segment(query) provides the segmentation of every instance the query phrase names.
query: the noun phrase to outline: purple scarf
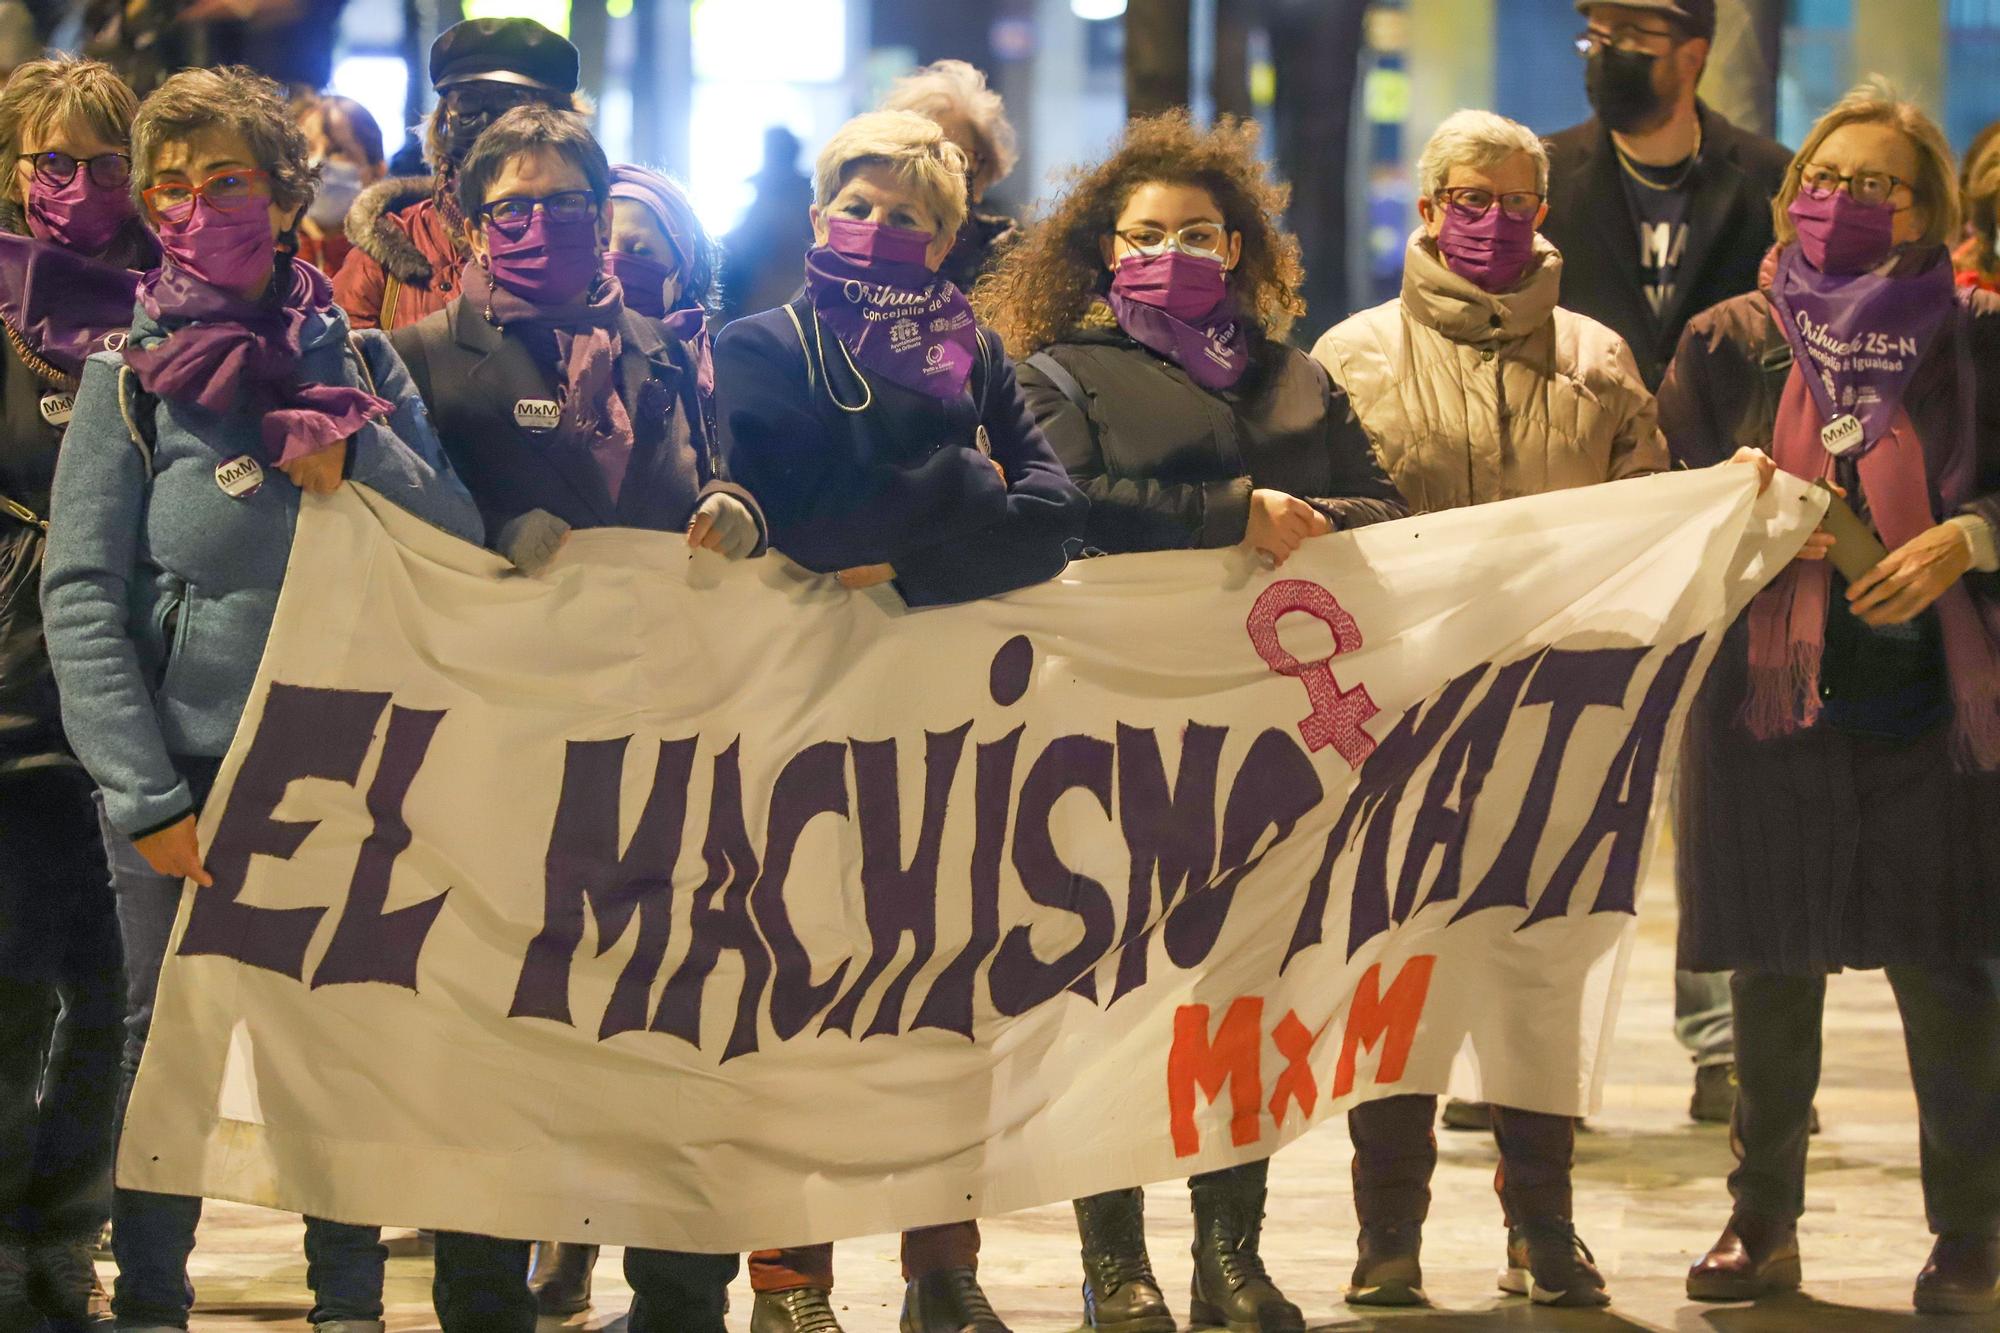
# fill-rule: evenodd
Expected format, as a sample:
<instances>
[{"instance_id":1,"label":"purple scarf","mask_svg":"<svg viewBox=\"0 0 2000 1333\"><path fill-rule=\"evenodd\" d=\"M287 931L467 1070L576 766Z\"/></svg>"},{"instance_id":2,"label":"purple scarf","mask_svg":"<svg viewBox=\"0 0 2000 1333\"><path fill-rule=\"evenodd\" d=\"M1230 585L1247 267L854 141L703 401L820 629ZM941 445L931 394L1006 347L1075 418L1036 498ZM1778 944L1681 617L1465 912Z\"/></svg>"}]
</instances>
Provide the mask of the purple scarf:
<instances>
[{"instance_id":1,"label":"purple scarf","mask_svg":"<svg viewBox=\"0 0 2000 1333\"><path fill-rule=\"evenodd\" d=\"M1889 273L1866 272L1849 276L1828 275L1814 268L1796 244L1780 250L1769 295L1782 332L1790 344L1824 423L1850 415L1860 420L1859 442L1841 452L1863 455L1891 430L1900 414L1903 394L1920 358L1953 307L1953 267L1942 251L1913 271L1911 262L1898 263Z\"/></svg>"},{"instance_id":2,"label":"purple scarf","mask_svg":"<svg viewBox=\"0 0 2000 1333\"><path fill-rule=\"evenodd\" d=\"M859 366L903 387L946 401L962 395L978 353L975 317L961 291L927 267L921 258L930 238L923 233L835 218L829 221L829 244L809 250L806 259L806 288L815 312Z\"/></svg>"},{"instance_id":3,"label":"purple scarf","mask_svg":"<svg viewBox=\"0 0 2000 1333\"><path fill-rule=\"evenodd\" d=\"M0 232L0 317L31 350L69 377L79 377L86 356L103 349L106 336L130 327L142 274L83 256L56 243Z\"/></svg>"},{"instance_id":4,"label":"purple scarf","mask_svg":"<svg viewBox=\"0 0 2000 1333\"><path fill-rule=\"evenodd\" d=\"M705 309L698 305L681 305L666 314L662 322L671 336L688 347L693 360L698 390L704 399L712 397L714 390L714 376L711 339Z\"/></svg>"},{"instance_id":5,"label":"purple scarf","mask_svg":"<svg viewBox=\"0 0 2000 1333\"><path fill-rule=\"evenodd\" d=\"M1249 341L1234 298L1226 295L1206 317L1193 322L1183 321L1156 305L1137 300L1112 290L1104 297L1122 330L1131 338L1179 366L1199 386L1214 393L1233 388L1241 379L1249 363Z\"/></svg>"},{"instance_id":6,"label":"purple scarf","mask_svg":"<svg viewBox=\"0 0 2000 1333\"><path fill-rule=\"evenodd\" d=\"M629 411L617 391L616 366L623 349L618 328L624 314L622 291L616 281L600 279L587 302L559 307L539 307L492 281L487 270L476 261L467 263L462 270L463 299L485 312L497 327L540 326L554 335L562 382L558 389L562 413L554 436L559 447L588 449L602 476L613 503L617 503L633 450L634 430Z\"/></svg>"},{"instance_id":7,"label":"purple scarf","mask_svg":"<svg viewBox=\"0 0 2000 1333\"><path fill-rule=\"evenodd\" d=\"M331 282L312 265L294 260L289 267L289 286L281 303L253 302L211 286L170 265L146 274L139 291L140 308L167 331L164 339L149 345L128 344L123 356L149 394L225 415L247 411L261 415L261 441L267 462L281 466L348 439L368 421L389 416L394 405L362 389L341 384L310 383L299 380L302 330L308 317L334 311Z\"/></svg>"},{"instance_id":8,"label":"purple scarf","mask_svg":"<svg viewBox=\"0 0 2000 1333\"><path fill-rule=\"evenodd\" d=\"M1827 562L1794 562L1754 598L1749 609L1749 686L1742 719L1759 740L1788 735L1816 721L1820 711L1819 680L1832 580ZM1901 400L1908 376L1873 383L1896 394L1876 407L1887 423L1858 458L1857 469L1866 504L1883 540L1893 550L1935 525L1930 492L1935 481L1943 512L1952 513L1974 493L1976 441L1961 430L1935 474ZM1963 581L1950 587L1934 604L1941 627L1954 714L1952 750L1961 767L1981 771L2000 767L2000 643ZM1946 277L1941 287L1931 282L1936 318L1910 304L1907 287L1895 306L1899 319L1883 319L1882 293L1867 274L1828 280L1815 291L1833 304L1821 307L1811 322L1842 337L1874 330L1899 346L1917 324L1937 325L1957 307L1948 261L1931 265ZM1826 393L1801 353L1786 382L1776 415L1771 451L1779 467L1803 479L1832 478L1836 459L1822 444ZM1766 293L1795 348L1801 340L1778 295L1786 260L1765 261ZM1863 321L1837 308L1844 284L1863 300L1879 303L1875 319ZM1884 360L1876 342L1863 356Z\"/></svg>"}]
</instances>

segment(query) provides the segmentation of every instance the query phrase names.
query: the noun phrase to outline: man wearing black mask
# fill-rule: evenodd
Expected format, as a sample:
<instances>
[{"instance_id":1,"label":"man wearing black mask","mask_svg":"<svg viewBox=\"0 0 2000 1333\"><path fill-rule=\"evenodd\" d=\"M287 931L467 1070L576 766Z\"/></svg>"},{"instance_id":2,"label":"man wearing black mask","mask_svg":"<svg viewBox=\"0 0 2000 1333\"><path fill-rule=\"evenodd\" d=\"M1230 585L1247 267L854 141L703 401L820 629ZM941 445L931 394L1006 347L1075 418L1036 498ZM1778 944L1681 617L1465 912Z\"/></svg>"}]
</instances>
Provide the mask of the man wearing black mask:
<instances>
[{"instance_id":1,"label":"man wearing black mask","mask_svg":"<svg viewBox=\"0 0 2000 1333\"><path fill-rule=\"evenodd\" d=\"M1735 126L1695 96L1716 27L1716 0L1631 0L1616 4L1576 0L1588 26L1576 43L1585 60L1586 88L1596 116L1549 139L1552 172L1545 234L1565 256L1564 305L1608 325L1630 344L1648 388L1657 389L1688 319L1711 305L1754 288L1760 263L1774 240L1770 206L1792 156L1783 146Z\"/></svg>"}]
</instances>

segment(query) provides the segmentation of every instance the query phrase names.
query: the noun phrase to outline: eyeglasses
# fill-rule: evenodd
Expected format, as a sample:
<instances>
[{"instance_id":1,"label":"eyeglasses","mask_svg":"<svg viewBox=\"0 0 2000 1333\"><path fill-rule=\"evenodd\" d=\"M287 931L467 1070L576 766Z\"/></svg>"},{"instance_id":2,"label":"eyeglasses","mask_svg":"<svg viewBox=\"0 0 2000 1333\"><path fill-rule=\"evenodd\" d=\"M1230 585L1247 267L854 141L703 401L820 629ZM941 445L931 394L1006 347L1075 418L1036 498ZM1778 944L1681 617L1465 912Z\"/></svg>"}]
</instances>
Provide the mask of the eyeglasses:
<instances>
[{"instance_id":1,"label":"eyeglasses","mask_svg":"<svg viewBox=\"0 0 2000 1333\"><path fill-rule=\"evenodd\" d=\"M262 170L242 170L219 173L194 186L185 182L165 182L144 190L141 195L153 213L161 219L177 222L184 221L191 215L197 201L205 202L210 208L225 212L240 211L269 197L269 174Z\"/></svg>"},{"instance_id":2,"label":"eyeglasses","mask_svg":"<svg viewBox=\"0 0 2000 1333\"><path fill-rule=\"evenodd\" d=\"M1606 46L1622 54L1657 55L1663 53L1648 43L1664 40L1671 45L1679 43L1679 34L1675 32L1623 25L1608 31L1592 27L1575 38L1575 47L1579 54L1587 57L1595 54Z\"/></svg>"},{"instance_id":3,"label":"eyeglasses","mask_svg":"<svg viewBox=\"0 0 2000 1333\"><path fill-rule=\"evenodd\" d=\"M597 215L598 203L593 192L585 190L559 191L544 197L514 196L486 203L479 212L489 224L512 236L517 236L526 229L538 207L552 222L565 223L575 222Z\"/></svg>"},{"instance_id":4,"label":"eyeglasses","mask_svg":"<svg viewBox=\"0 0 2000 1333\"><path fill-rule=\"evenodd\" d=\"M448 118L462 122L482 118L495 118L507 111L520 106L549 102L548 95L538 90L520 86L493 82L482 82L451 90L445 95L444 108Z\"/></svg>"},{"instance_id":5,"label":"eyeglasses","mask_svg":"<svg viewBox=\"0 0 2000 1333\"><path fill-rule=\"evenodd\" d=\"M1804 165L1800 172L1802 190L1816 198L1826 198L1844 186L1852 198L1861 203L1878 206L1889 203L1895 191L1903 187L1912 191L1912 202L1894 211L1901 211L1914 205L1914 185L1889 173L1869 171L1843 174L1833 167L1816 163Z\"/></svg>"},{"instance_id":6,"label":"eyeglasses","mask_svg":"<svg viewBox=\"0 0 2000 1333\"><path fill-rule=\"evenodd\" d=\"M1171 232L1152 226L1138 226L1113 233L1140 255L1153 256L1172 250L1192 256L1206 258L1222 258L1228 238L1227 229L1217 222L1193 222Z\"/></svg>"},{"instance_id":7,"label":"eyeglasses","mask_svg":"<svg viewBox=\"0 0 2000 1333\"><path fill-rule=\"evenodd\" d=\"M1479 188L1458 187L1439 190L1434 197L1439 203L1471 218L1484 217L1497 203L1505 215L1516 220L1531 220L1539 211L1543 201L1542 194L1531 192L1509 192L1501 194Z\"/></svg>"},{"instance_id":8,"label":"eyeglasses","mask_svg":"<svg viewBox=\"0 0 2000 1333\"><path fill-rule=\"evenodd\" d=\"M102 154L94 157L81 159L59 151L49 151L37 154L20 154L16 160L32 162L34 176L45 184L55 188L66 187L73 181L79 169L85 169L91 182L104 189L122 189L131 182L131 161L129 155L121 153Z\"/></svg>"}]
</instances>

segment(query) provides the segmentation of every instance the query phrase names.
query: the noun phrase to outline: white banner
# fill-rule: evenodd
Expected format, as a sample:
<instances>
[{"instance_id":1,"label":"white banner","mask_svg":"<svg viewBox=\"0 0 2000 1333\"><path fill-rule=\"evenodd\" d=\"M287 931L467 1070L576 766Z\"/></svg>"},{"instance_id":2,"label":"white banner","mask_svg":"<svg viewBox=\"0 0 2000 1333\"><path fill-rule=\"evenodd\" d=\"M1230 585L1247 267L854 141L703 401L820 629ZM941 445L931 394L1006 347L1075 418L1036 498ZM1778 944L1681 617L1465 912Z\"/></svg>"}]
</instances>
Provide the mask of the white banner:
<instances>
[{"instance_id":1,"label":"white banner","mask_svg":"<svg viewBox=\"0 0 2000 1333\"><path fill-rule=\"evenodd\" d=\"M305 507L276 624L251 703L201 824L214 886L187 894L121 1152L121 1185L249 1201L339 1219L700 1251L802 1243L990 1214L1259 1158L1360 1099L1448 1087L1548 1113L1588 1114L1598 1094L1655 800L1719 631L1800 546L1821 504L1784 477L1759 501L1751 468L1721 467L1427 517L1314 540L1276 574L1229 550L1079 561L1059 581L978 605L908 613L888 590L852 594L775 557L732 565L663 534L577 532L547 576L527 579L354 487Z\"/></svg>"}]
</instances>

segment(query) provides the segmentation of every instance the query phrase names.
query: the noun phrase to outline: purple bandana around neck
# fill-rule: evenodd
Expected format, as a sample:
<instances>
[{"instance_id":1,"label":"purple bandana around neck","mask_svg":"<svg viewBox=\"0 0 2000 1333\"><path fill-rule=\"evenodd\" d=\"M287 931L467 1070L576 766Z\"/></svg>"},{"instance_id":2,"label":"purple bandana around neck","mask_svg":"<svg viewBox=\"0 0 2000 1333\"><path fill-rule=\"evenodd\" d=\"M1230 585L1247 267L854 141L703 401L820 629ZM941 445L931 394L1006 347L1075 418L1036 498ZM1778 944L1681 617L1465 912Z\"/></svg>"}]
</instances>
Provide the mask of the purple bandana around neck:
<instances>
[{"instance_id":1,"label":"purple bandana around neck","mask_svg":"<svg viewBox=\"0 0 2000 1333\"><path fill-rule=\"evenodd\" d=\"M862 368L903 387L946 401L962 395L977 355L976 318L960 290L924 265L921 256L930 238L922 233L836 217L829 220L829 244L811 249L806 256L806 288L816 314Z\"/></svg>"},{"instance_id":2,"label":"purple bandana around neck","mask_svg":"<svg viewBox=\"0 0 2000 1333\"><path fill-rule=\"evenodd\" d=\"M0 316L32 350L68 376L79 376L86 356L104 348L106 337L130 328L142 274L78 254L58 244L0 232Z\"/></svg>"},{"instance_id":3,"label":"purple bandana around neck","mask_svg":"<svg viewBox=\"0 0 2000 1333\"><path fill-rule=\"evenodd\" d=\"M698 391L705 399L714 393L714 376L711 338L705 309L698 305L682 305L667 313L662 321L670 335L687 346L692 357Z\"/></svg>"},{"instance_id":4,"label":"purple bandana around neck","mask_svg":"<svg viewBox=\"0 0 2000 1333\"><path fill-rule=\"evenodd\" d=\"M1799 246L1791 244L1779 253L1769 297L1824 424L1852 414L1862 427L1861 443L1847 453L1858 458L1889 432L1902 408L1903 395L1922 355L1954 305L1953 267L1941 248L1914 272L1868 272L1845 276L1824 274L1810 265Z\"/></svg>"},{"instance_id":5,"label":"purple bandana around neck","mask_svg":"<svg viewBox=\"0 0 2000 1333\"><path fill-rule=\"evenodd\" d=\"M389 416L394 405L356 386L302 382L298 377L302 331L308 316L333 310L331 282L312 265L296 260L289 266L289 287L281 304L246 301L170 265L146 275L140 286L139 305L166 330L166 337L151 345L128 344L123 355L148 393L224 415L248 412L260 415L264 461L280 466L348 439L370 420Z\"/></svg>"},{"instance_id":6,"label":"purple bandana around neck","mask_svg":"<svg viewBox=\"0 0 2000 1333\"><path fill-rule=\"evenodd\" d=\"M1115 287L1104 296L1122 330L1131 338L1179 366L1198 386L1215 393L1238 385L1249 364L1249 340L1234 298L1226 296L1205 319L1192 322L1180 320L1159 307L1121 294Z\"/></svg>"},{"instance_id":7,"label":"purple bandana around neck","mask_svg":"<svg viewBox=\"0 0 2000 1333\"><path fill-rule=\"evenodd\" d=\"M461 277L464 300L487 313L491 321L502 329L517 325L546 327L554 336L561 386L561 415L553 438L557 446L586 449L597 465L614 505L620 496L634 446L635 432L630 410L617 391L616 365L624 350L620 327L626 309L622 289L615 279L604 278L595 283L586 300L561 306L540 306L495 281L486 268L474 260L464 266Z\"/></svg>"}]
</instances>

